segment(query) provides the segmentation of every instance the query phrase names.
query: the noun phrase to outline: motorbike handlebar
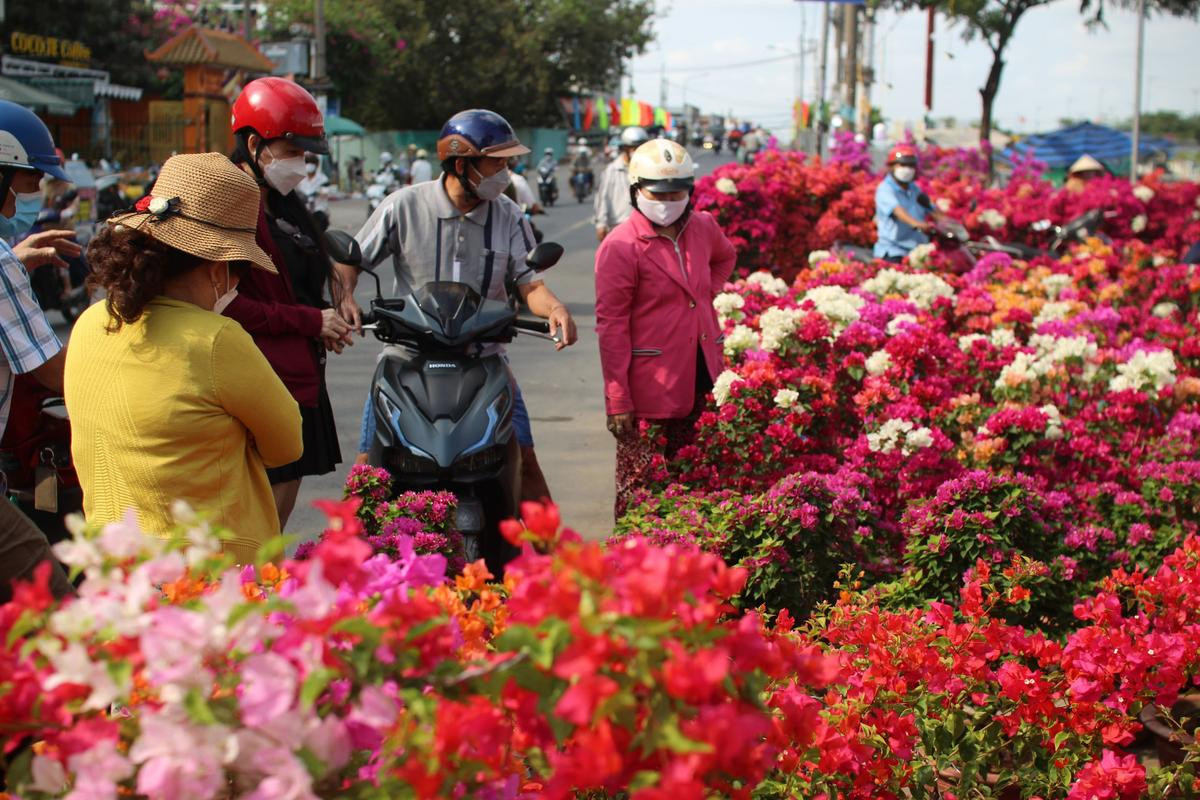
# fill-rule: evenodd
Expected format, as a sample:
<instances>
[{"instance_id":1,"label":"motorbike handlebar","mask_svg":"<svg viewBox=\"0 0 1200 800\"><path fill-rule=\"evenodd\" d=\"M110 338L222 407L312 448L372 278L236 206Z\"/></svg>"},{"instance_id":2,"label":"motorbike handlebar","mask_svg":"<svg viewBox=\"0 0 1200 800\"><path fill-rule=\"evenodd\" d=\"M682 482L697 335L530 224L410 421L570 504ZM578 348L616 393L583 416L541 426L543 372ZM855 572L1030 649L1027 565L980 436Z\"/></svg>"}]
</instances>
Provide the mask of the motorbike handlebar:
<instances>
[{"instance_id":1,"label":"motorbike handlebar","mask_svg":"<svg viewBox=\"0 0 1200 800\"><path fill-rule=\"evenodd\" d=\"M550 327L548 322L543 320L534 320L516 319L513 326L518 329L538 333L549 334Z\"/></svg>"}]
</instances>

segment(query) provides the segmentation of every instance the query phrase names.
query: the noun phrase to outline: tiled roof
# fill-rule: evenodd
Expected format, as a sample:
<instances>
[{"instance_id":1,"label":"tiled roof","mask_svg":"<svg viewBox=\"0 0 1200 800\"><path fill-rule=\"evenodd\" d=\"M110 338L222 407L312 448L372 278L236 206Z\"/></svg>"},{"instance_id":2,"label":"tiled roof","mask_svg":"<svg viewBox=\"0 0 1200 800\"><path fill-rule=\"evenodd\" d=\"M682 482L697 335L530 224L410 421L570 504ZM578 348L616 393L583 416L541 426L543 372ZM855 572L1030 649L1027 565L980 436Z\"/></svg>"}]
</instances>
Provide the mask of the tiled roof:
<instances>
[{"instance_id":1,"label":"tiled roof","mask_svg":"<svg viewBox=\"0 0 1200 800\"><path fill-rule=\"evenodd\" d=\"M232 33L193 26L180 33L146 56L150 62L179 66L202 64L232 69L242 69L254 72L270 73L275 65L253 45L242 37Z\"/></svg>"}]
</instances>

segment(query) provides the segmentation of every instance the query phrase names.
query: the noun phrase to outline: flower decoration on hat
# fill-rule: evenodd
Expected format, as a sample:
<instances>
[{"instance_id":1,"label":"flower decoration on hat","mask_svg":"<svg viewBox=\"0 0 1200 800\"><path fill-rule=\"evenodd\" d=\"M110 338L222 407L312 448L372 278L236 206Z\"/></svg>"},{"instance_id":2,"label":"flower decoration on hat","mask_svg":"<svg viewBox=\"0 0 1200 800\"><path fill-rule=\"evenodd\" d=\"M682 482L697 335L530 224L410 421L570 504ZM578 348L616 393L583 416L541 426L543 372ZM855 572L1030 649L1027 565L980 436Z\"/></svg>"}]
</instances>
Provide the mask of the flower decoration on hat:
<instances>
[{"instance_id":1,"label":"flower decoration on hat","mask_svg":"<svg viewBox=\"0 0 1200 800\"><path fill-rule=\"evenodd\" d=\"M148 213L159 220L163 220L173 215L181 215L181 201L179 197L166 198L147 195L138 200L134 207L138 211Z\"/></svg>"}]
</instances>

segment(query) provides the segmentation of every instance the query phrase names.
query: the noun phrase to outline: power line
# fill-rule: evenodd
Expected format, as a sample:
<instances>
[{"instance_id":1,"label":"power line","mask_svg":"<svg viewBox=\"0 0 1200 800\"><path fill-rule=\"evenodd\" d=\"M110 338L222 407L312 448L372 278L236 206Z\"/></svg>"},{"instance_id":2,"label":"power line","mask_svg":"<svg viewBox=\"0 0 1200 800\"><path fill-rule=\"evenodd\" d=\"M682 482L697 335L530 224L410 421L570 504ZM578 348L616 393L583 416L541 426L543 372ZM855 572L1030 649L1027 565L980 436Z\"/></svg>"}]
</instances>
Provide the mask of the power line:
<instances>
[{"instance_id":1,"label":"power line","mask_svg":"<svg viewBox=\"0 0 1200 800\"><path fill-rule=\"evenodd\" d=\"M790 54L749 61L726 64L691 67L668 68L662 71L669 73L688 73L732 69L755 66L789 60L796 58L796 54ZM647 66L643 68L648 71L654 68Z\"/></svg>"}]
</instances>

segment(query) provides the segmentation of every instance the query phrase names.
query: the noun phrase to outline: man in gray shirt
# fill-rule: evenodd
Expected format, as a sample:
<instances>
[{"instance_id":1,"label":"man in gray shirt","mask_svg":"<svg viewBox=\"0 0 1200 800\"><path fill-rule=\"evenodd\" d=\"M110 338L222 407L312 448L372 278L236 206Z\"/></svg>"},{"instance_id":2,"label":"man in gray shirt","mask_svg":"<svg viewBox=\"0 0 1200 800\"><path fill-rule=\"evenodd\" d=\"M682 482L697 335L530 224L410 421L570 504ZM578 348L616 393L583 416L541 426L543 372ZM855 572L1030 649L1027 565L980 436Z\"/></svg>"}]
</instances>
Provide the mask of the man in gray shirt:
<instances>
[{"instance_id":1,"label":"man in gray shirt","mask_svg":"<svg viewBox=\"0 0 1200 800\"><path fill-rule=\"evenodd\" d=\"M628 174L628 166L632 152L642 144L649 140L649 136L643 127L631 126L624 129L620 135L619 155L608 164L601 176L594 202L594 216L597 240L602 241L608 233L620 223L626 220L632 212Z\"/></svg>"},{"instance_id":2,"label":"man in gray shirt","mask_svg":"<svg viewBox=\"0 0 1200 800\"><path fill-rule=\"evenodd\" d=\"M509 181L507 158L528 153L504 118L494 112L476 109L458 113L445 124L437 145L443 172L441 179L407 186L386 197L356 236L366 265L375 266L390 256L395 270L394 292L398 293L437 280L466 283L490 299L507 300L506 283L524 269L524 260L535 240L520 208L502 193ZM518 291L532 313L548 320L551 335L559 335L558 350L575 343L577 336L574 322L566 307L534 272L517 279ZM527 498L549 497L549 491L536 460L528 416L518 387L515 394L514 425L522 451L522 495ZM362 314L352 296L359 275L356 269L338 265L342 286L340 305L343 315L359 328ZM374 430L368 399L358 462L363 463Z\"/></svg>"}]
</instances>

